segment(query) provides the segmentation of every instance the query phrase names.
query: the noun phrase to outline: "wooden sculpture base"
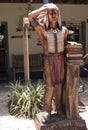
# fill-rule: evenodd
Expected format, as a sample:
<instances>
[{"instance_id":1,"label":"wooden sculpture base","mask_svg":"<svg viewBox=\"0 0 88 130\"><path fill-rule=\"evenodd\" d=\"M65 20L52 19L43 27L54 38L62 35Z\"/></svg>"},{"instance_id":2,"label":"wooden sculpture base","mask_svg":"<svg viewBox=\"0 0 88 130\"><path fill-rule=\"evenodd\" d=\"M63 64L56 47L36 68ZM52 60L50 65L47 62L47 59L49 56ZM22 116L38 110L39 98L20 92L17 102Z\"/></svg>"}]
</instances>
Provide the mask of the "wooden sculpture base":
<instances>
[{"instance_id":1,"label":"wooden sculpture base","mask_svg":"<svg viewBox=\"0 0 88 130\"><path fill-rule=\"evenodd\" d=\"M87 130L85 122L85 120L80 119L82 118L78 119L70 119L70 120L65 118L61 119L62 118L58 118L57 114L52 114L51 117L50 121L46 124L43 124L42 121L42 113L38 113L37 115L36 113L35 121L34 119L37 130Z\"/></svg>"}]
</instances>

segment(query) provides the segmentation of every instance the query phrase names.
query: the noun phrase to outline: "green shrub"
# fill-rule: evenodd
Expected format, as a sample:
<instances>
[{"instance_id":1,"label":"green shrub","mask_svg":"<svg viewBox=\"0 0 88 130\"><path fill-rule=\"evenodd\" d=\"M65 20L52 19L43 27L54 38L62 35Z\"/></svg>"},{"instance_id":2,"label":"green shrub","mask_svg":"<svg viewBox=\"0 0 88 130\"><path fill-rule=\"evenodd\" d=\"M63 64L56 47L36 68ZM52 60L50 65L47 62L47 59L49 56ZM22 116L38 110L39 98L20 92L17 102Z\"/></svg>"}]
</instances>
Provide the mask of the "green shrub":
<instances>
[{"instance_id":1,"label":"green shrub","mask_svg":"<svg viewBox=\"0 0 88 130\"><path fill-rule=\"evenodd\" d=\"M43 101L45 90L41 81L35 82L37 83L31 83L33 82L29 81L23 85L19 82L21 81L17 81L14 83L10 83L10 88L12 89L11 93L9 97L9 103L8 101L9 110L10 114L20 116L25 116L29 118L34 118L35 114L42 110L43 106Z\"/></svg>"}]
</instances>

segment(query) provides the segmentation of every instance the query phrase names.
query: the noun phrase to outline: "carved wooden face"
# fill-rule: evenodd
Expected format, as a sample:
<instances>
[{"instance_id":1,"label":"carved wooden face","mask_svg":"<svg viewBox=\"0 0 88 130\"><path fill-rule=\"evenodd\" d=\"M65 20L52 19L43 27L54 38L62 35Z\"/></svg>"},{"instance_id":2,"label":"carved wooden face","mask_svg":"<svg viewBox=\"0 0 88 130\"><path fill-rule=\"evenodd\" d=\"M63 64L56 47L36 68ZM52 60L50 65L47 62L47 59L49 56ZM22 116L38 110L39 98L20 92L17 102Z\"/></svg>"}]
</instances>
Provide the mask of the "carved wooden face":
<instances>
[{"instance_id":1,"label":"carved wooden face","mask_svg":"<svg viewBox=\"0 0 88 130\"><path fill-rule=\"evenodd\" d=\"M48 13L48 18L50 23L54 23L52 22L57 23L58 21L58 10L54 9L52 11L51 9Z\"/></svg>"}]
</instances>

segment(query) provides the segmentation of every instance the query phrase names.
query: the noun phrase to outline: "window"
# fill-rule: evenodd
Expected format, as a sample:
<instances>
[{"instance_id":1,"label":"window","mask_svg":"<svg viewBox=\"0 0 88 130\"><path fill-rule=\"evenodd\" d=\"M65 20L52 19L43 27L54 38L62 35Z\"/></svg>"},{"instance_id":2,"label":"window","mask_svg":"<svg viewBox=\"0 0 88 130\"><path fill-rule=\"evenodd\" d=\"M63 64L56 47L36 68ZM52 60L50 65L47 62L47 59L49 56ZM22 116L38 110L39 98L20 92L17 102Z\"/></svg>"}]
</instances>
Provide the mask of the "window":
<instances>
[{"instance_id":1,"label":"window","mask_svg":"<svg viewBox=\"0 0 88 130\"><path fill-rule=\"evenodd\" d=\"M70 41L74 41L80 43L81 41L81 28L79 24L78 25L72 24L68 25L67 24L68 31L69 29L69 34L67 40Z\"/></svg>"}]
</instances>

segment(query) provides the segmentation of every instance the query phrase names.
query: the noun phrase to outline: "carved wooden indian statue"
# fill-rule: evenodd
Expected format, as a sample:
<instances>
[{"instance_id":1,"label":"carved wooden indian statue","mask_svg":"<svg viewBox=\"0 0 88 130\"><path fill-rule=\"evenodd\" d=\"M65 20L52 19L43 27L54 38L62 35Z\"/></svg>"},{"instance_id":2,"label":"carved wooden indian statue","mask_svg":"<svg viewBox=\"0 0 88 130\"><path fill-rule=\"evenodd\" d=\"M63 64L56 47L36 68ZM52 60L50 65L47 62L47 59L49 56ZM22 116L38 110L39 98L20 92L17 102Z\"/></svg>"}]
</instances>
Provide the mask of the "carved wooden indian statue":
<instances>
[{"instance_id":1,"label":"carved wooden indian statue","mask_svg":"<svg viewBox=\"0 0 88 130\"><path fill-rule=\"evenodd\" d=\"M43 123L47 123L50 119L51 117L52 105L52 101L53 97L55 98L56 110L56 111L58 118L64 118L66 117L71 119L74 118L79 118L78 110L77 106L78 106L77 92L79 73L79 67L83 61L77 58L81 58L77 55L76 57L76 54L79 49L81 45L78 44L74 42L66 42L66 37L67 39L68 32L67 28L62 26L60 11L58 7L54 4L52 3L48 3L37 9L28 14L28 18L31 26L35 29L38 34L40 38L41 44L43 49L44 59L44 78L46 82L47 85L45 95L44 104L44 108ZM73 52L75 56L71 55L73 57L70 57L70 53L73 54ZM82 58L83 53L83 51L81 56ZM76 48L74 50L74 47L78 47ZM65 98L63 100L62 96L63 97ZM63 93L65 93L64 96L63 95ZM65 65L64 63L65 60ZM66 79L66 83L65 81Z\"/></svg>"}]
</instances>

